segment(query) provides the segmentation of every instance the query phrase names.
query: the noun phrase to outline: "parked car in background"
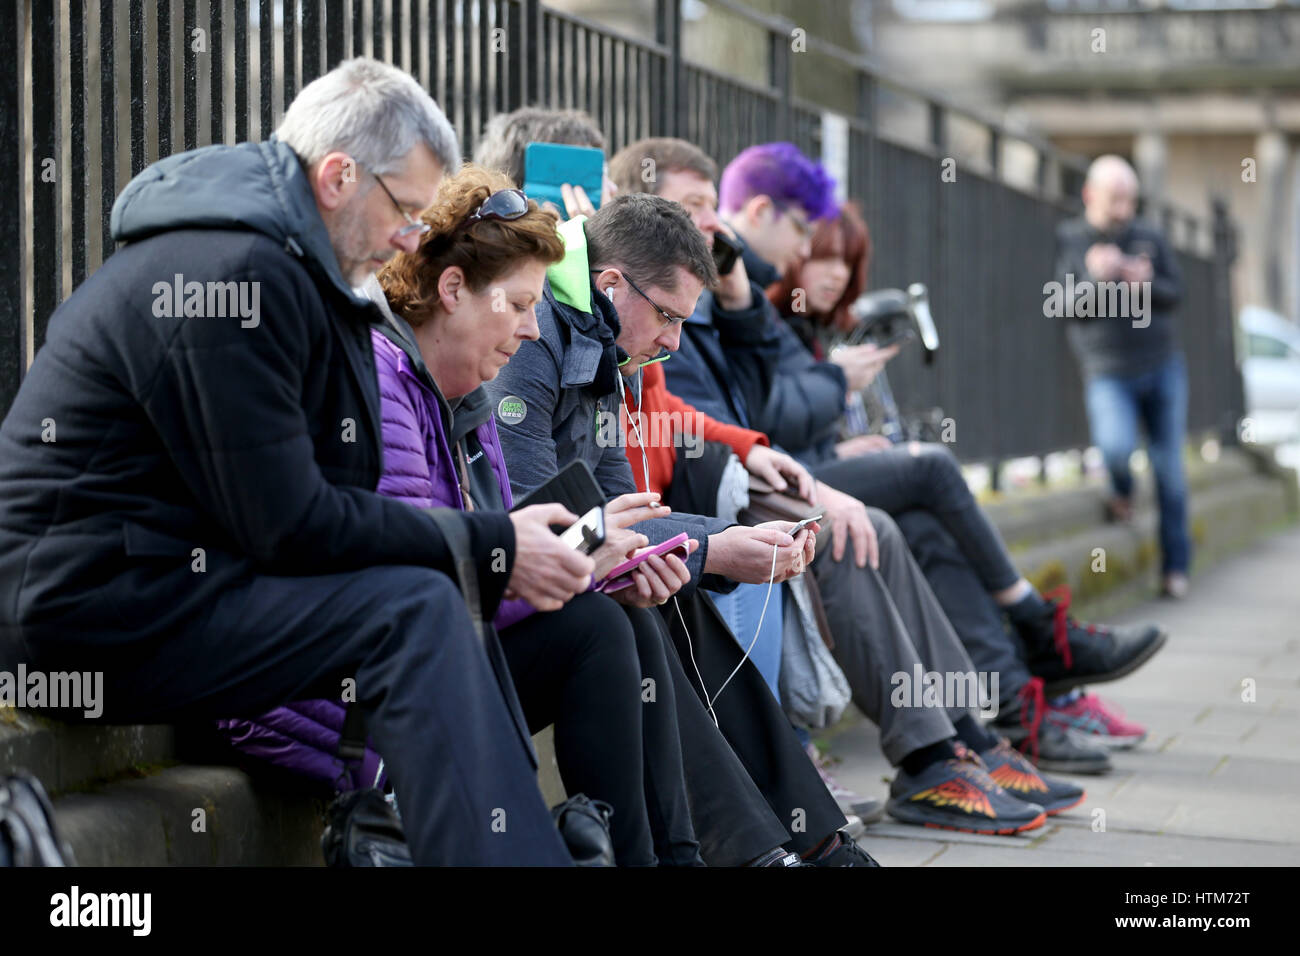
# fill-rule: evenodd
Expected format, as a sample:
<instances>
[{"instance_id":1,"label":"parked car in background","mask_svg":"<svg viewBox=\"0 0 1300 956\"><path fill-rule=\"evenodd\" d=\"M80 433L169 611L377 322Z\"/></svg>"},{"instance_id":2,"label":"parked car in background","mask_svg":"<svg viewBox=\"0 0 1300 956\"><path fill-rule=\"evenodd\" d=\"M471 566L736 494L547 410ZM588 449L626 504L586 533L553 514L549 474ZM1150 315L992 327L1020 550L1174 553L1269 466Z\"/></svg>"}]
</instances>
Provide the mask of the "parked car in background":
<instances>
[{"instance_id":1,"label":"parked car in background","mask_svg":"<svg viewBox=\"0 0 1300 956\"><path fill-rule=\"evenodd\" d=\"M1241 376L1246 395L1246 417L1250 419L1255 441L1273 443L1300 440L1300 326L1267 309L1249 305L1242 308L1239 318L1244 348L1241 364Z\"/></svg>"}]
</instances>

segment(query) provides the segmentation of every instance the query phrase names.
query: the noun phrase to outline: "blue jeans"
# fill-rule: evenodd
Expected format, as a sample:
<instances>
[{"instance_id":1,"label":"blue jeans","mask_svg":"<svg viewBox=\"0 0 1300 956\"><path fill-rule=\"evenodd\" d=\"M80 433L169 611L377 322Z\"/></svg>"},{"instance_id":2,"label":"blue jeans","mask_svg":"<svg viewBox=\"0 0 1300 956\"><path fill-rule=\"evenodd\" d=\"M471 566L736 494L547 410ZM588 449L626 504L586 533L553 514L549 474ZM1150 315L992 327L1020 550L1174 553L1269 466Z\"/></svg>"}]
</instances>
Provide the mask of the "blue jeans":
<instances>
[{"instance_id":1,"label":"blue jeans","mask_svg":"<svg viewBox=\"0 0 1300 956\"><path fill-rule=\"evenodd\" d=\"M1186 433L1188 390L1186 363L1179 353L1154 370L1135 377L1096 376L1087 382L1085 395L1093 442L1102 452L1116 496L1127 498L1132 496L1133 480L1128 461L1137 444L1139 419L1148 436L1148 455L1155 475L1160 517L1160 537L1163 573L1187 572L1191 560L1187 507L1187 485L1181 456Z\"/></svg>"},{"instance_id":2,"label":"blue jeans","mask_svg":"<svg viewBox=\"0 0 1300 956\"><path fill-rule=\"evenodd\" d=\"M783 586L774 586L764 614L763 606L768 584L741 584L727 595L703 591L712 601L743 651L754 641L749 657L771 690L773 697L780 701L779 682L783 636ZM761 614L762 628L755 640ZM710 693L716 694L719 688L709 688Z\"/></svg>"}]
</instances>

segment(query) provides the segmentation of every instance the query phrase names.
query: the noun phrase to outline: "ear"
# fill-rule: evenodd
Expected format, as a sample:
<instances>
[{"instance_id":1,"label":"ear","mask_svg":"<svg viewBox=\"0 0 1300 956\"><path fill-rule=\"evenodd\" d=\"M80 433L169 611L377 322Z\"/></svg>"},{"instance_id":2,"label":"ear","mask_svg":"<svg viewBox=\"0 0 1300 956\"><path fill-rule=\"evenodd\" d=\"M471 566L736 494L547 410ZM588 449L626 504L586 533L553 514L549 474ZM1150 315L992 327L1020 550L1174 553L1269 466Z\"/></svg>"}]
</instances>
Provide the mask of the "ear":
<instances>
[{"instance_id":1,"label":"ear","mask_svg":"<svg viewBox=\"0 0 1300 956\"><path fill-rule=\"evenodd\" d=\"M360 170L354 159L346 153L337 151L329 153L316 163L310 171L309 177L318 204L322 210L332 211L344 206L359 191Z\"/></svg>"},{"instance_id":2,"label":"ear","mask_svg":"<svg viewBox=\"0 0 1300 956\"><path fill-rule=\"evenodd\" d=\"M439 303L445 313L452 313L464 302L467 289L464 272L459 266L450 266L441 273L437 286Z\"/></svg>"},{"instance_id":3,"label":"ear","mask_svg":"<svg viewBox=\"0 0 1300 956\"><path fill-rule=\"evenodd\" d=\"M742 216L752 225L758 227L769 227L775 211L775 206L769 196L760 194L750 197L741 208Z\"/></svg>"},{"instance_id":4,"label":"ear","mask_svg":"<svg viewBox=\"0 0 1300 956\"><path fill-rule=\"evenodd\" d=\"M621 274L619 270L615 268L606 268L599 273L596 278L596 285L599 290L609 296L611 287L617 284L621 278Z\"/></svg>"}]
</instances>

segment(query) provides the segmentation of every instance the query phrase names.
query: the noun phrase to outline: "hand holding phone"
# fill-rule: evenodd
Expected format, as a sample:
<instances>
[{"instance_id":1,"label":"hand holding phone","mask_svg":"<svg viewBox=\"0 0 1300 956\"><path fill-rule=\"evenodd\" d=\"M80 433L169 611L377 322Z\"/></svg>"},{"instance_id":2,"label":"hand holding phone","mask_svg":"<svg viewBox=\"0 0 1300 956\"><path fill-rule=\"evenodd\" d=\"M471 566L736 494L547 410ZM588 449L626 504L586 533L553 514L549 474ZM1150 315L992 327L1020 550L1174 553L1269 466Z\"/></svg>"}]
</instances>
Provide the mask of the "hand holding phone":
<instances>
[{"instance_id":1,"label":"hand holding phone","mask_svg":"<svg viewBox=\"0 0 1300 956\"><path fill-rule=\"evenodd\" d=\"M687 559L691 550L688 544L689 538L688 533L682 533L657 545L639 550L633 557L618 565L603 579L597 583L596 590L606 593L611 593L629 587L634 583L632 571L653 556L676 554L682 562Z\"/></svg>"},{"instance_id":2,"label":"hand holding phone","mask_svg":"<svg viewBox=\"0 0 1300 956\"><path fill-rule=\"evenodd\" d=\"M550 526L556 524L565 527L577 520L577 516L560 505L552 503L532 506L511 512L509 516L515 532L514 560L509 569L510 575L505 592L507 598L524 598L540 611L557 610L575 595L587 590L595 565L591 558L565 546Z\"/></svg>"},{"instance_id":3,"label":"hand holding phone","mask_svg":"<svg viewBox=\"0 0 1300 956\"><path fill-rule=\"evenodd\" d=\"M532 142L525 147L523 192L540 204L550 202L558 209L567 209L577 198L577 189L581 190L594 210L600 207L604 174L604 152L595 148L552 143ZM570 186L568 198L564 194L565 185Z\"/></svg>"},{"instance_id":4,"label":"hand holding phone","mask_svg":"<svg viewBox=\"0 0 1300 956\"><path fill-rule=\"evenodd\" d=\"M742 250L739 242L720 231L713 234L712 253L719 276L725 276L731 272L740 256Z\"/></svg>"},{"instance_id":5,"label":"hand holding phone","mask_svg":"<svg viewBox=\"0 0 1300 956\"><path fill-rule=\"evenodd\" d=\"M565 545L585 555L590 555L604 543L606 536L604 510L601 505L591 509L581 518L559 535Z\"/></svg>"},{"instance_id":6,"label":"hand holding phone","mask_svg":"<svg viewBox=\"0 0 1300 956\"><path fill-rule=\"evenodd\" d=\"M790 529L789 534L793 537L797 535L799 531L820 520L824 517L824 512L816 515L805 518L796 523L793 528Z\"/></svg>"}]
</instances>

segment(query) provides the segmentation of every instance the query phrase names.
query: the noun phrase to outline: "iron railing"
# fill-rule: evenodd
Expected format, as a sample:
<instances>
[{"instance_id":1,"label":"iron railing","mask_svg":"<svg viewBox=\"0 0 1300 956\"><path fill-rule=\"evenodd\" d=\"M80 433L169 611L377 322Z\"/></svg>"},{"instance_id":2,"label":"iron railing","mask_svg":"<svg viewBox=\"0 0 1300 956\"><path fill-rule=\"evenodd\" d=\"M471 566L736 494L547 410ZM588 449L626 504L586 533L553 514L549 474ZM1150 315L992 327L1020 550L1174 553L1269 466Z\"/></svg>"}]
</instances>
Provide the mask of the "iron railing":
<instances>
[{"instance_id":1,"label":"iron railing","mask_svg":"<svg viewBox=\"0 0 1300 956\"><path fill-rule=\"evenodd\" d=\"M957 422L954 451L965 460L996 460L1088 444L1077 373L1065 345L1062 322L1043 318L1043 283L1052 276L1053 234L1081 180L1083 161L891 75L867 59L810 36L807 56L793 52L791 22L753 12L735 0L710 0L709 8L766 38L757 48L767 82L743 79L682 57L683 25L677 0L653 0L653 36L639 37L525 0L23 0L0 29L0 226L8 240L0 249L0 411L6 411L55 308L113 251L108 225L112 201L131 176L159 157L208 144L268 136L301 86L350 55L372 55L409 70L445 108L469 155L488 116L526 104L587 109L602 126L610 153L644 135L681 135L698 143L722 165L750 143L784 138L819 156L827 121L848 125L847 191L864 209L873 237L872 287L926 282L944 345L932 367L904 352L890 375L904 409L939 405ZM1228 271L1230 234L1225 215L1208 224L1168 206L1152 211L1175 234L1189 290L1179 316L1193 380L1190 426L1232 437L1242 408L1241 385L1233 359ZM808 73L821 64L852 76L852 108L833 111L801 95ZM883 121L881 103L891 96L916 101L925 116L923 141L899 139ZM984 154L961 159L956 183L942 181L939 163L955 152L950 131L959 122L983 131ZM1027 185L1005 177L1003 159L1012 142L1033 152L1037 173Z\"/></svg>"}]
</instances>

